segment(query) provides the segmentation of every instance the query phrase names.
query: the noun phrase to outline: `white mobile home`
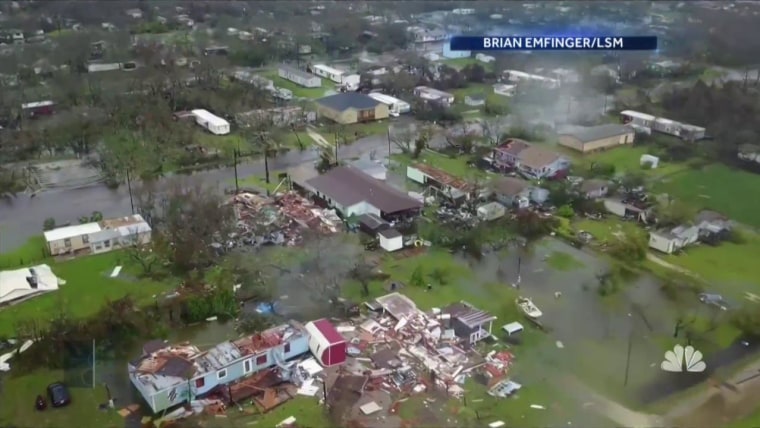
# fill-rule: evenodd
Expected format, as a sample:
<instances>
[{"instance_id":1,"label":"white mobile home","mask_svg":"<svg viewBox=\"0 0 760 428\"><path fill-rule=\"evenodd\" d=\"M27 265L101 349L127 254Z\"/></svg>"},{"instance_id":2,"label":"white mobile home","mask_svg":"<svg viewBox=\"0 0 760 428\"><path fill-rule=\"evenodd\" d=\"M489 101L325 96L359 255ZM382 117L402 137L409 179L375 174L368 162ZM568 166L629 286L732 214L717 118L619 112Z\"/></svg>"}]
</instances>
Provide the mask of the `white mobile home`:
<instances>
[{"instance_id":1,"label":"white mobile home","mask_svg":"<svg viewBox=\"0 0 760 428\"><path fill-rule=\"evenodd\" d=\"M322 82L320 77L311 74L293 67L285 65L281 65L278 69L278 75L282 78L307 88L314 88L321 87Z\"/></svg>"},{"instance_id":2,"label":"white mobile home","mask_svg":"<svg viewBox=\"0 0 760 428\"><path fill-rule=\"evenodd\" d=\"M318 76L326 78L334 82L339 84L343 83L343 77L346 73L345 72L328 66L323 64L317 64L310 67L312 72Z\"/></svg>"},{"instance_id":3,"label":"white mobile home","mask_svg":"<svg viewBox=\"0 0 760 428\"><path fill-rule=\"evenodd\" d=\"M632 125L637 131L649 134L654 131L674 136L689 141L696 141L705 138L706 129L701 127L672 120L655 116L648 114L630 110L621 111L621 118L623 123Z\"/></svg>"},{"instance_id":4,"label":"white mobile home","mask_svg":"<svg viewBox=\"0 0 760 428\"><path fill-rule=\"evenodd\" d=\"M203 109L196 109L191 112L195 118L197 124L203 127L213 134L218 135L225 135L230 133L230 126L229 122Z\"/></svg>"},{"instance_id":5,"label":"white mobile home","mask_svg":"<svg viewBox=\"0 0 760 428\"><path fill-rule=\"evenodd\" d=\"M401 114L407 113L411 111L411 107L409 103L393 97L380 93L371 93L367 95L379 102L387 105L389 109L389 114L392 116L397 117Z\"/></svg>"},{"instance_id":6,"label":"white mobile home","mask_svg":"<svg viewBox=\"0 0 760 428\"><path fill-rule=\"evenodd\" d=\"M151 242L151 228L139 214L119 218L58 228L44 232L44 235L49 253L53 256L64 255L79 255L101 253L138 244L142 245Z\"/></svg>"}]
</instances>

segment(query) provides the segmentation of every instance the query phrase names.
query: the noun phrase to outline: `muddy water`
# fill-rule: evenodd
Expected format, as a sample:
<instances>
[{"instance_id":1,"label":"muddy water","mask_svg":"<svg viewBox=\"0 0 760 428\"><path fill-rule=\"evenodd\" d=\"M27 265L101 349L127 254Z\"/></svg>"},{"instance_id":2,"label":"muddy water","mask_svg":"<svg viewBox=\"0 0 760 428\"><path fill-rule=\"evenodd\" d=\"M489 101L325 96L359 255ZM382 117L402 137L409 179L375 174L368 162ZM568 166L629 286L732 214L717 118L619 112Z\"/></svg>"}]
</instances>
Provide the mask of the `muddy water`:
<instances>
[{"instance_id":1,"label":"muddy water","mask_svg":"<svg viewBox=\"0 0 760 428\"><path fill-rule=\"evenodd\" d=\"M521 281L519 293L532 299L543 312L541 322L550 329L551 340L537 349L526 349L523 353L530 355L528 365L535 363L535 376L542 376L546 364L589 380L594 387L630 391L627 395L636 396L637 386L649 379L657 378L663 353L662 338L672 334L676 312L670 302L664 299L656 279L647 275L641 275L620 286L619 293L603 298L599 296L597 275L609 267L605 261L588 252L582 251L555 239L547 239L526 250L516 248L486 255L481 262L471 264L480 284L503 283L506 287L517 281L518 259L521 259ZM575 269L561 271L552 269L546 259L556 251L573 257L578 265ZM484 288L479 291L477 285L472 287L474 293L488 293ZM556 346L554 341L562 342L562 349ZM555 292L561 292L561 297L555 297ZM513 320L499 320L505 323Z\"/></svg>"}]
</instances>

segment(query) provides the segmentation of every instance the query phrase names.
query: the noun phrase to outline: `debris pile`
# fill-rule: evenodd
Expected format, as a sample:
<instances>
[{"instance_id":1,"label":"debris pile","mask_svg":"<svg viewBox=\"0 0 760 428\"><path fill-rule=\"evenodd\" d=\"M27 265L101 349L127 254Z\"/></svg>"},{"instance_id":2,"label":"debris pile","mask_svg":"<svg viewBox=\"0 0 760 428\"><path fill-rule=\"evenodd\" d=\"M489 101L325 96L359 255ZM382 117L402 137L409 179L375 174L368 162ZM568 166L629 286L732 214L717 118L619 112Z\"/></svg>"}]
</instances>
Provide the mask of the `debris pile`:
<instances>
[{"instance_id":1,"label":"debris pile","mask_svg":"<svg viewBox=\"0 0 760 428\"><path fill-rule=\"evenodd\" d=\"M324 234L336 233L343 222L333 210L320 208L295 192L291 191L271 197L267 197L254 193L240 193L232 197L228 202L233 205L237 221L238 232L235 236L239 245L249 246L272 245L281 245L294 246L301 242L303 229L309 229Z\"/></svg>"},{"instance_id":2,"label":"debris pile","mask_svg":"<svg viewBox=\"0 0 760 428\"><path fill-rule=\"evenodd\" d=\"M347 353L349 358L338 375L339 379L355 379L351 384L356 393L345 398L346 393L336 391L338 384L343 389L349 388L337 380L328 394L331 413L337 408L352 408L336 416L366 426L371 426L373 417L382 414L385 422L395 415L393 408L398 406L408 397L425 393L442 392L453 398L461 398L464 393L463 385L469 376L484 379L493 397L507 397L519 389L520 385L508 379L508 375L514 356L506 350L491 351L483 357L470 343L471 334L456 334L452 316L448 309L434 309L428 313L418 310L413 302L397 292L377 299L377 304L367 304L380 309L367 318L349 321L338 326L338 330L348 339ZM472 309L470 313L487 316L484 312ZM387 401L389 405L383 406L381 401ZM379 404L383 412L376 410ZM348 402L339 403L342 398Z\"/></svg>"}]
</instances>

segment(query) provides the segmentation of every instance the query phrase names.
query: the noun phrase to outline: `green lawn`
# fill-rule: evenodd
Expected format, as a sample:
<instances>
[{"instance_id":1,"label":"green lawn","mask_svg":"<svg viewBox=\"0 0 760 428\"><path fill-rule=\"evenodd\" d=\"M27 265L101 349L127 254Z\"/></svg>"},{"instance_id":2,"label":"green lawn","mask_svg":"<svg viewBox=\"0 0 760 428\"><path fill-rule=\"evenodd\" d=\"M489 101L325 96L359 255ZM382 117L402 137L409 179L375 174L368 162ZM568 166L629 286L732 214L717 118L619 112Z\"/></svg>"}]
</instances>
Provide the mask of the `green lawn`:
<instances>
[{"instance_id":1,"label":"green lawn","mask_svg":"<svg viewBox=\"0 0 760 428\"><path fill-rule=\"evenodd\" d=\"M595 238L595 242L603 243L614 237L616 233L620 233L626 228L634 228L635 226L629 222L625 222L613 216L609 216L603 220L599 220L583 219L573 223L574 229L576 232L585 231L589 233Z\"/></svg>"},{"instance_id":2,"label":"green lawn","mask_svg":"<svg viewBox=\"0 0 760 428\"><path fill-rule=\"evenodd\" d=\"M755 227L760 227L760 175L715 164L699 170L689 169L665 178L655 184L655 191L667 193L697 208L705 208L720 212L728 216L733 220Z\"/></svg>"},{"instance_id":3,"label":"green lawn","mask_svg":"<svg viewBox=\"0 0 760 428\"><path fill-rule=\"evenodd\" d=\"M392 155L393 160L400 163L404 168L408 165L416 163L424 163L447 172L453 176L465 179L473 178L474 179L483 179L488 176L483 170L468 165L469 158L465 156L450 157L431 150L425 150L422 154L419 159L412 159L409 155L397 154Z\"/></svg>"},{"instance_id":4,"label":"green lawn","mask_svg":"<svg viewBox=\"0 0 760 428\"><path fill-rule=\"evenodd\" d=\"M546 260L546 263L552 268L559 271L570 271L578 269L584 266L579 260L575 259L572 255L563 252L555 251L550 254Z\"/></svg>"},{"instance_id":5,"label":"green lawn","mask_svg":"<svg viewBox=\"0 0 760 428\"><path fill-rule=\"evenodd\" d=\"M104 254L87 256L64 262L46 261L56 276L66 281L66 285L61 285L60 289L12 306L0 309L0 336L7 335L13 338L16 321L35 319L44 323L62 311L76 318L85 318L98 312L106 300L115 300L131 294L140 302L151 302L154 295L171 289L171 285L154 281L135 278L139 268L134 264L122 250ZM120 265L124 266L118 278L110 278L111 270Z\"/></svg>"},{"instance_id":6,"label":"green lawn","mask_svg":"<svg viewBox=\"0 0 760 428\"><path fill-rule=\"evenodd\" d=\"M285 182L281 187L278 175L283 171L270 171L270 182L266 183L265 177L263 173L260 175L253 175L245 177L239 179L239 187L253 187L273 192L277 189L278 191L283 191L287 189ZM230 183L234 185L234 178Z\"/></svg>"},{"instance_id":7,"label":"green lawn","mask_svg":"<svg viewBox=\"0 0 760 428\"><path fill-rule=\"evenodd\" d=\"M37 261L44 260L48 257L45 248L45 240L41 235L30 239L25 244L11 252L4 253L0 254L0 270L7 269L16 269ZM0 227L0 240L2 237L2 227Z\"/></svg>"},{"instance_id":8,"label":"green lawn","mask_svg":"<svg viewBox=\"0 0 760 428\"><path fill-rule=\"evenodd\" d=\"M760 235L744 230L743 235L745 242L738 244L730 242L724 242L716 247L705 245L693 246L686 248L684 254L663 256L661 258L670 263L684 268L697 274L704 279L711 282L716 281L722 284L737 284L736 290L733 294L741 296L746 291L751 291L753 285L755 294L760 294L760 290L756 288L760 280L760 264L757 260L757 256L760 252Z\"/></svg>"},{"instance_id":9,"label":"green lawn","mask_svg":"<svg viewBox=\"0 0 760 428\"><path fill-rule=\"evenodd\" d=\"M330 81L326 79L322 79L322 86L318 88L305 88L297 84L279 77L278 72L276 70L263 73L263 76L273 81L276 87L283 88L292 91L293 95L297 97L314 99L323 97L328 89L330 89L334 84Z\"/></svg>"},{"instance_id":10,"label":"green lawn","mask_svg":"<svg viewBox=\"0 0 760 428\"><path fill-rule=\"evenodd\" d=\"M640 160L642 155L651 153L652 147L643 146L630 146L618 147L608 150L587 155L580 158L582 163L589 164L593 162L612 164L616 166L616 172L625 172L642 171L649 177L661 177L688 169L687 165L680 163L676 163L660 162L658 168L650 170L645 170L641 167Z\"/></svg>"},{"instance_id":11,"label":"green lawn","mask_svg":"<svg viewBox=\"0 0 760 428\"><path fill-rule=\"evenodd\" d=\"M9 405L0 405L0 426L39 427L74 427L79 426L111 428L124 427L124 420L114 411L104 412L96 410L99 404L107 402L107 395L104 386L99 386L93 389L85 388L70 388L72 399L71 404L65 408L55 409L49 408L45 411L39 412L34 409L34 400L37 395L46 395L46 387L51 383L63 380L63 375L61 370L52 371L41 369L32 373L17 377L12 375L2 380L2 389L5 394L12 394L20 400L15 400L19 406ZM119 407L130 403L118 403Z\"/></svg>"}]
</instances>

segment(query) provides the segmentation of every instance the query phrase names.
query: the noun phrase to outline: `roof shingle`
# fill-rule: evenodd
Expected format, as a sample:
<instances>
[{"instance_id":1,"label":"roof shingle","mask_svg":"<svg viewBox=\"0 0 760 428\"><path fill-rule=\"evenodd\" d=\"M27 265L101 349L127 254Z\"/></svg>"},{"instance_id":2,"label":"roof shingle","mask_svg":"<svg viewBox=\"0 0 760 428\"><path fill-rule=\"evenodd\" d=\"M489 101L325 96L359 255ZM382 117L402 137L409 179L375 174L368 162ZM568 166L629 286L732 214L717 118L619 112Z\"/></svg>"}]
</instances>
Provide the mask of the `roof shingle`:
<instances>
[{"instance_id":1,"label":"roof shingle","mask_svg":"<svg viewBox=\"0 0 760 428\"><path fill-rule=\"evenodd\" d=\"M384 213L390 214L422 207L422 203L412 198L398 190L354 168L342 166L333 169L321 175L307 181L308 185L344 207L348 207L364 201L379 209Z\"/></svg>"},{"instance_id":2,"label":"roof shingle","mask_svg":"<svg viewBox=\"0 0 760 428\"><path fill-rule=\"evenodd\" d=\"M380 103L374 99L366 95L353 92L346 92L332 95L315 100L317 103L333 110L342 112L351 109L362 110L373 109Z\"/></svg>"}]
</instances>

